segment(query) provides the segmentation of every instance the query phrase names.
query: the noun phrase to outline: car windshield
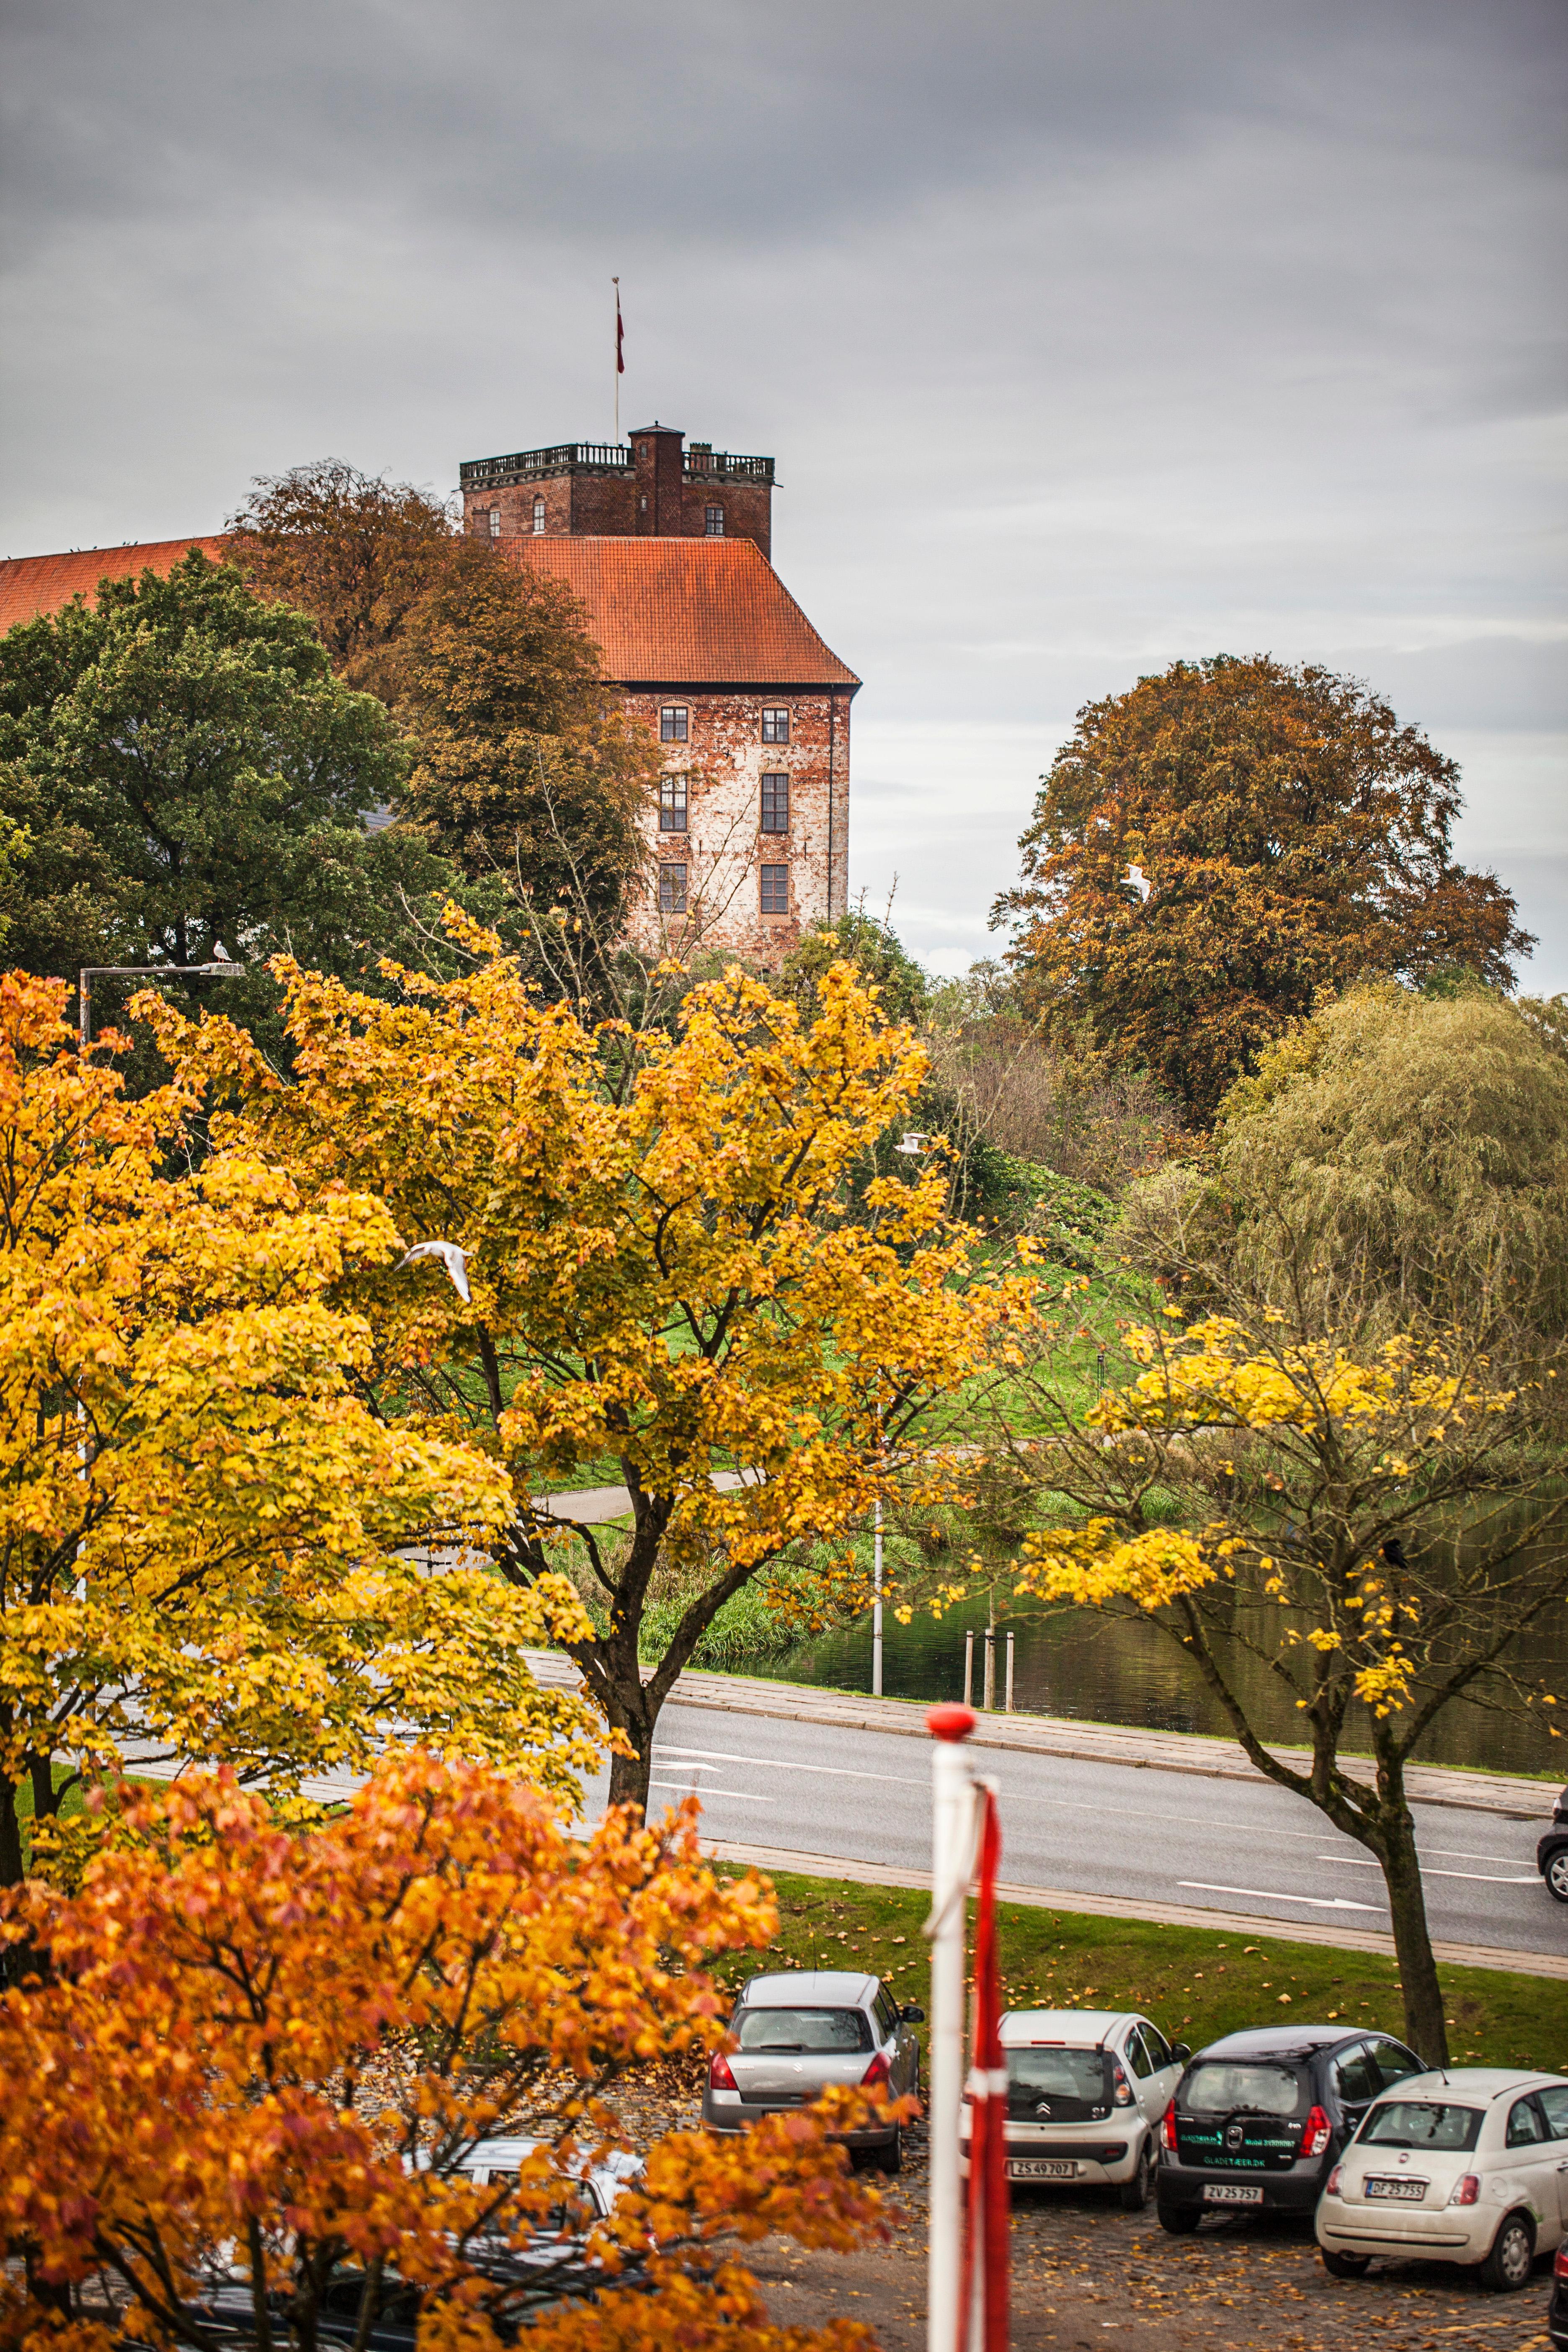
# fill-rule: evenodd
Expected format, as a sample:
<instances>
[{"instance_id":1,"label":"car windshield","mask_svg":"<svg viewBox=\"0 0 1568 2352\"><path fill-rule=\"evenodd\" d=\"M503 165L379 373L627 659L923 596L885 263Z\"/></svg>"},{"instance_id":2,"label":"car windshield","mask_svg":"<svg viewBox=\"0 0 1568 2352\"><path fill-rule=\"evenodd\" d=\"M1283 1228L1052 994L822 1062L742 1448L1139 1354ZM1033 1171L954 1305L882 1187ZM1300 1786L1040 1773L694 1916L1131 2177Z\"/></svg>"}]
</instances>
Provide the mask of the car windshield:
<instances>
[{"instance_id":1,"label":"car windshield","mask_svg":"<svg viewBox=\"0 0 1568 2352\"><path fill-rule=\"evenodd\" d=\"M862 2052L872 2047L868 2021L858 2009L800 2008L742 2009L737 2021L740 2048L744 2053L784 2052L832 2054Z\"/></svg>"},{"instance_id":2,"label":"car windshield","mask_svg":"<svg viewBox=\"0 0 1568 2352\"><path fill-rule=\"evenodd\" d=\"M1412 2100L1397 2100L1372 2107L1356 2135L1360 2141L1388 2147L1439 2152L1466 2152L1477 2147L1482 2117L1481 2111L1463 2105Z\"/></svg>"},{"instance_id":3,"label":"car windshield","mask_svg":"<svg viewBox=\"0 0 1568 2352\"><path fill-rule=\"evenodd\" d=\"M1098 2049L1037 2046L1006 2050L1009 2093L1067 2097L1089 2105L1102 2104L1106 2096L1104 2054Z\"/></svg>"},{"instance_id":4,"label":"car windshield","mask_svg":"<svg viewBox=\"0 0 1568 2352\"><path fill-rule=\"evenodd\" d=\"M1300 2105L1302 2084L1289 2064L1240 2061L1200 2061L1190 2072L1181 2095L1182 2104L1189 2112L1220 2114L1245 2112L1284 2117L1295 2116Z\"/></svg>"}]
</instances>

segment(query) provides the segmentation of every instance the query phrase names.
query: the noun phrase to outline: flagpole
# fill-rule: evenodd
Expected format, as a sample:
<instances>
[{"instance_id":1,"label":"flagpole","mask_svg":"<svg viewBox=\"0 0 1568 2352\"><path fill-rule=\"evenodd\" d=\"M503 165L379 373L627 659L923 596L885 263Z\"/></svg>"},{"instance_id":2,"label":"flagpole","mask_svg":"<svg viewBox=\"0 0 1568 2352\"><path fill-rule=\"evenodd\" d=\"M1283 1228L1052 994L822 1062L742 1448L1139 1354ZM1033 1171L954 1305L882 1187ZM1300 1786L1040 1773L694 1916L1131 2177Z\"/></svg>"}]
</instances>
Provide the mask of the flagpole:
<instances>
[{"instance_id":1,"label":"flagpole","mask_svg":"<svg viewBox=\"0 0 1568 2352\"><path fill-rule=\"evenodd\" d=\"M622 369L621 348L621 329L618 275L611 279L616 290L615 296L616 330L614 382L615 430L614 440L618 446L619 439L618 405L619 398L619 379Z\"/></svg>"}]
</instances>

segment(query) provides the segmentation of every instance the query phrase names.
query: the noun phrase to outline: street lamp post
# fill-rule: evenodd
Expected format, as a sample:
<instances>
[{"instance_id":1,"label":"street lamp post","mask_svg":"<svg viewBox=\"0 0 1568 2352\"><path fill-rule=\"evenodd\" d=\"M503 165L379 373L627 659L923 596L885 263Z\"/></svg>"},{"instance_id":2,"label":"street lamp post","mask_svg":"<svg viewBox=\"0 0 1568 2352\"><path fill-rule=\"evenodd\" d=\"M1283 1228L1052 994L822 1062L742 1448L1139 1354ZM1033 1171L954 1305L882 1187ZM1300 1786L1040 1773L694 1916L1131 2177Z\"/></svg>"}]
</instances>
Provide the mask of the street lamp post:
<instances>
[{"instance_id":1,"label":"street lamp post","mask_svg":"<svg viewBox=\"0 0 1568 2352\"><path fill-rule=\"evenodd\" d=\"M245 967L226 960L198 965L162 965L154 967L85 967L79 970L79 1042L84 1048L91 1040L91 982L98 977L123 977L144 978L155 981L235 974Z\"/></svg>"}]
</instances>

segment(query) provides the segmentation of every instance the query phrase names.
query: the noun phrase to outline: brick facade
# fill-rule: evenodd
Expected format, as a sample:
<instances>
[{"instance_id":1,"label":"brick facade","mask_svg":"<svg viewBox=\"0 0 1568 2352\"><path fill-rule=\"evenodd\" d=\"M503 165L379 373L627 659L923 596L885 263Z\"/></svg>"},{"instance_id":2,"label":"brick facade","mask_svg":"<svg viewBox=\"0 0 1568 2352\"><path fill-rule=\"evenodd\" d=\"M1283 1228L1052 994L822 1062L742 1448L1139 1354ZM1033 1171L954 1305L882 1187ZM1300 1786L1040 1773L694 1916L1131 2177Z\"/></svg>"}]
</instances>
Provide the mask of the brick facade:
<instances>
[{"instance_id":1,"label":"brick facade","mask_svg":"<svg viewBox=\"0 0 1568 2352\"><path fill-rule=\"evenodd\" d=\"M621 685L627 709L659 741L668 786L659 813L649 812L655 882L631 929L637 944L702 945L775 966L813 926L835 919L847 908L850 703L860 681L827 647L752 543L731 540L530 535L500 541L507 554L559 576L583 602L607 674Z\"/></svg>"},{"instance_id":2,"label":"brick facade","mask_svg":"<svg viewBox=\"0 0 1568 2352\"><path fill-rule=\"evenodd\" d=\"M659 881L633 924L632 937L643 947L701 945L767 966L776 965L813 926L838 916L847 908L850 690L741 690L680 685L636 688L626 694L626 709L660 739L667 777L685 791L665 793L654 843ZM670 732L665 712L684 713L686 740L663 740ZM679 871L680 888L668 887Z\"/></svg>"},{"instance_id":3,"label":"brick facade","mask_svg":"<svg viewBox=\"0 0 1568 2352\"><path fill-rule=\"evenodd\" d=\"M632 432L628 445L561 445L489 459L464 461L460 469L465 530L476 536L667 536L749 539L765 558L771 553L772 457L737 457L699 443L686 448L682 432L657 425Z\"/></svg>"}]
</instances>

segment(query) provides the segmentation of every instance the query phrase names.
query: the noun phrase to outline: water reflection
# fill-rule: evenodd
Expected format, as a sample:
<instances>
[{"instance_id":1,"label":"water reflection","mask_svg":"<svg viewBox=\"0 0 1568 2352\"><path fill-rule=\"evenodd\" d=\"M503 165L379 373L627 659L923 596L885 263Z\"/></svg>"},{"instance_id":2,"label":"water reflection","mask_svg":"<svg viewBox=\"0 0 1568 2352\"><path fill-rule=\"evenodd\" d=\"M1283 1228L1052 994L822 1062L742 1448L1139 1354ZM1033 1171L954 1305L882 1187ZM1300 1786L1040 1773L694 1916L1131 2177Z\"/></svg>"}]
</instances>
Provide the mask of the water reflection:
<instances>
[{"instance_id":1,"label":"water reflection","mask_svg":"<svg viewBox=\"0 0 1568 2352\"><path fill-rule=\"evenodd\" d=\"M1174 1731L1225 1734L1229 1727L1194 1665L1159 1627L1142 1618L1108 1618L1089 1611L1067 1610L998 1618L996 1697L1003 1703L1004 1633L1009 1626L1016 1636L1016 1705L1020 1710ZM1503 1712L1459 1699L1440 1715L1417 1752L1426 1760L1495 1770L1568 1776L1568 1736L1553 1740L1534 1710ZM887 1629L884 1652L885 1695L930 1703L962 1698L965 1631L975 1628L974 1695L980 1702L983 1628L988 1612L983 1597L935 1624L929 1619ZM763 1670L772 1676L818 1685L868 1691L870 1686L870 1625L868 1618L840 1632L817 1637ZM1261 1660L1233 1652L1231 1664L1266 1738L1300 1743L1302 1724L1288 1693ZM1568 1689L1568 1611L1557 1611L1531 1635L1533 1664L1560 1693ZM1364 1710L1352 1710L1348 1748L1367 1748Z\"/></svg>"}]
</instances>

